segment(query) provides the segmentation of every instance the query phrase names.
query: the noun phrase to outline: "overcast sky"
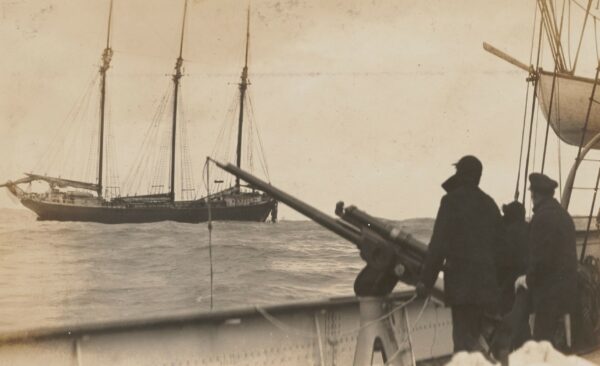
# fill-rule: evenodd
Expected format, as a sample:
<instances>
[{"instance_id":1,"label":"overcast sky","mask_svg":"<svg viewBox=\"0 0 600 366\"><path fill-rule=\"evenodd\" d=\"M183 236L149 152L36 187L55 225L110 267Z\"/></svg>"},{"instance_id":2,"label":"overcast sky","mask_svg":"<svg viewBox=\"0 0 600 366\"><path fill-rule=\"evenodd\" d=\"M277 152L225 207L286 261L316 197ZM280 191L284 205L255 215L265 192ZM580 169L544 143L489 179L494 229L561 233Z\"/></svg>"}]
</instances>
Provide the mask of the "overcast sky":
<instances>
[{"instance_id":1,"label":"overcast sky","mask_svg":"<svg viewBox=\"0 0 600 366\"><path fill-rule=\"evenodd\" d=\"M524 72L483 51L482 42L487 41L528 64L535 0L459 1L378 0L366 1L322 0L253 0L251 13L250 90L273 184L331 214L337 200L353 203L377 216L399 219L435 215L442 192L440 185L454 170L451 164L467 153L479 156L484 165L482 186L499 204L511 201L517 172L526 83ZM96 73L105 41L108 1L4 0L0 1L0 86L0 181L20 178L23 172L32 171L50 157L49 148L58 130L66 138L86 131L84 126L64 132L60 127ZM115 52L109 74L110 123L114 142L113 166L120 178L127 177L161 97L168 89L178 47L183 0L115 0L111 43ZM246 1L207 0L190 2L184 45L185 75L182 81L182 103L198 188L204 157L211 152L235 94L243 59ZM69 155L73 164L86 159L92 142L90 133L77 139ZM593 45L586 41L578 74L593 77ZM557 179L558 165L556 139L551 135L548 173ZM577 151L563 146L563 176ZM5 194L1 193L0 207L20 207ZM589 197L574 205L581 213L589 210ZM281 207L280 216L295 220L300 215ZM539 133L546 127L540 117Z\"/></svg>"}]
</instances>

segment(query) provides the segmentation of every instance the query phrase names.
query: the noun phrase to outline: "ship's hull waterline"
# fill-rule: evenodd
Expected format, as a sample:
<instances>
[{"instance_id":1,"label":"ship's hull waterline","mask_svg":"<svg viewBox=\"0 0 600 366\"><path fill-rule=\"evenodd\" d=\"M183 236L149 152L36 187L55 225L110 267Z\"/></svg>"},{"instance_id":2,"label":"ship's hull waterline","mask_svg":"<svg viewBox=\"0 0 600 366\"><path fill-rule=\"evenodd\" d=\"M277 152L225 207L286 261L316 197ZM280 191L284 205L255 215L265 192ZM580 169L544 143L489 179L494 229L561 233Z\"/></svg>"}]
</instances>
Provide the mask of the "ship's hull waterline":
<instances>
[{"instance_id":1,"label":"ship's hull waterline","mask_svg":"<svg viewBox=\"0 0 600 366\"><path fill-rule=\"evenodd\" d=\"M38 220L95 222L108 224L129 223L146 223L164 221L172 221L186 223L198 223L208 221L209 209L206 204L195 201L167 202L151 205L129 206L117 204L112 204L93 206L86 206L47 202L23 197L20 202L38 215ZM265 222L276 205L275 201L269 199L256 203L244 205L226 206L216 205L210 208L211 219L217 221L244 221Z\"/></svg>"}]
</instances>

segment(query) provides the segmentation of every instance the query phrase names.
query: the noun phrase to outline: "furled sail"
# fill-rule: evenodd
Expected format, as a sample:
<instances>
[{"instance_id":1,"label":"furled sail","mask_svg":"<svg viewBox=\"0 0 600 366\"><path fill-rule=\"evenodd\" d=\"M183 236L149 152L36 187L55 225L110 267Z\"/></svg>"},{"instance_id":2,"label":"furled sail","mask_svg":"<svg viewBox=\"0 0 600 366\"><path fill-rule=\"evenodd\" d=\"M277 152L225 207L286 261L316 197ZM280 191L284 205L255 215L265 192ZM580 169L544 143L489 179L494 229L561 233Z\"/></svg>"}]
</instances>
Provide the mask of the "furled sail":
<instances>
[{"instance_id":1,"label":"furled sail","mask_svg":"<svg viewBox=\"0 0 600 366\"><path fill-rule=\"evenodd\" d=\"M559 138L570 145L579 146L582 140L590 98L594 84L594 79L573 76L566 74L558 73L556 78L554 96L552 94L553 73L539 70L538 94L542 112ZM596 135L600 133L600 107L595 100L592 104L588 123L583 141L583 146ZM552 109L550 113L550 103L552 97ZM600 150L600 145L594 148Z\"/></svg>"},{"instance_id":2,"label":"furled sail","mask_svg":"<svg viewBox=\"0 0 600 366\"><path fill-rule=\"evenodd\" d=\"M8 184L15 184L28 183L34 181L45 181L52 185L55 185L62 188L66 187L70 187L83 189L95 191L99 188L97 184L66 179L35 174L29 173L25 173L28 177L20 179L16 181L7 183Z\"/></svg>"}]
</instances>

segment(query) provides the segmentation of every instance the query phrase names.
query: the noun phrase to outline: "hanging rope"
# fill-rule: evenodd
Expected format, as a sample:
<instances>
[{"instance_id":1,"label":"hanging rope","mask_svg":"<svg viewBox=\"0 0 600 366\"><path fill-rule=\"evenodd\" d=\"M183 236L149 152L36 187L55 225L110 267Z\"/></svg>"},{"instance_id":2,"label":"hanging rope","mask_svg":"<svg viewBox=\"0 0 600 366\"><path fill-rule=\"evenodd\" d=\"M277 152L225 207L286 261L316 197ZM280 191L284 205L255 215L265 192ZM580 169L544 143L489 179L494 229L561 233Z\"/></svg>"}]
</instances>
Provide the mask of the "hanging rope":
<instances>
[{"instance_id":1,"label":"hanging rope","mask_svg":"<svg viewBox=\"0 0 600 366\"><path fill-rule=\"evenodd\" d=\"M593 0L589 0L588 3L585 16L583 25L580 36L578 47L576 52L575 57L571 71L574 74L578 59L579 54L581 47L584 34L588 18L589 18L591 8Z\"/></svg>"},{"instance_id":2,"label":"hanging rope","mask_svg":"<svg viewBox=\"0 0 600 366\"><path fill-rule=\"evenodd\" d=\"M542 159L541 171L542 175L544 172L546 156L547 151L547 147L549 132L551 121L553 106L553 100L555 91L555 87L557 76L557 68L555 64L555 69L554 71L551 89L549 108L547 115L547 123L546 127L544 143Z\"/></svg>"},{"instance_id":3,"label":"hanging rope","mask_svg":"<svg viewBox=\"0 0 600 366\"><path fill-rule=\"evenodd\" d=\"M208 245L209 249L210 287L210 310L214 309L213 308L213 270L212 247L212 228L213 230L212 221L212 213L210 201L210 173L209 168L210 158L207 156L206 161L204 168L206 175L206 189L207 193L206 200L208 216L207 227L208 225Z\"/></svg>"},{"instance_id":4,"label":"hanging rope","mask_svg":"<svg viewBox=\"0 0 600 366\"><path fill-rule=\"evenodd\" d=\"M270 181L269 167L267 162L266 155L258 123L256 121L253 102L251 97L251 93L248 94L248 99L252 116L252 122L255 127L257 137L259 144L259 160L267 181Z\"/></svg>"},{"instance_id":5,"label":"hanging rope","mask_svg":"<svg viewBox=\"0 0 600 366\"><path fill-rule=\"evenodd\" d=\"M415 329L415 325L418 324L430 300L430 297L427 297L423 305L418 314L414 324L413 325L407 334L407 338ZM384 366L390 365L395 358L404 351L403 349L399 348L395 353L391 355L387 361L385 362ZM399 344L403 343L403 340L402 342L398 342Z\"/></svg>"},{"instance_id":6,"label":"hanging rope","mask_svg":"<svg viewBox=\"0 0 600 366\"><path fill-rule=\"evenodd\" d=\"M531 149L531 142L533 130L533 126L535 111L535 107L537 96L537 89L539 64L541 51L541 44L543 32L542 33L543 23L543 18L540 22L539 36L538 41L538 48L536 64L535 71L533 75L528 79L532 79L534 88L533 92L533 96L531 112L531 118L529 132L529 138L526 159L525 172L524 176L523 199L523 204L525 204L527 190L526 189L527 181L526 177L528 176L529 169L529 165Z\"/></svg>"},{"instance_id":7,"label":"hanging rope","mask_svg":"<svg viewBox=\"0 0 600 366\"><path fill-rule=\"evenodd\" d=\"M521 141L518 167L514 198L516 200L518 200L520 194L519 190L521 174L523 153L524 149L524 141L526 125L526 121L528 106L530 84L531 83L527 82L526 95L522 126ZM529 64L532 64L534 45L535 37L535 33L537 21L537 1L534 10L534 15L532 35L531 40L530 53Z\"/></svg>"},{"instance_id":8,"label":"hanging rope","mask_svg":"<svg viewBox=\"0 0 600 366\"><path fill-rule=\"evenodd\" d=\"M588 239L592 220L594 213L595 204L598 190L598 187L600 183L600 168L599 166L596 182L595 184L593 197L590 210L589 216L588 216L586 232L585 234L580 256L580 262L583 263L585 256Z\"/></svg>"},{"instance_id":9,"label":"hanging rope","mask_svg":"<svg viewBox=\"0 0 600 366\"><path fill-rule=\"evenodd\" d=\"M560 108L560 103L557 103L557 112L556 116L558 133L556 135L557 142L558 162L558 169L559 175L558 173L559 183L559 192L562 192L562 166L561 143L560 139L561 131L561 124L560 115L561 117ZM557 95L557 98L560 102L560 83L558 83L556 91Z\"/></svg>"}]
</instances>

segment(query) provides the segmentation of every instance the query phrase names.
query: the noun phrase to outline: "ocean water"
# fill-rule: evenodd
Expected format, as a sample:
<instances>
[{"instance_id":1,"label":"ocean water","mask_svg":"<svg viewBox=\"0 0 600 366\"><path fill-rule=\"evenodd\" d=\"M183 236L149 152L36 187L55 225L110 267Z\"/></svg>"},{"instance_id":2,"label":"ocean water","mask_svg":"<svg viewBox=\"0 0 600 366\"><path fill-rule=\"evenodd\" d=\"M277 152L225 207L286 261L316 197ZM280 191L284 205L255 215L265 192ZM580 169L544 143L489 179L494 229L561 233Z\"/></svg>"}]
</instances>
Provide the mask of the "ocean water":
<instances>
[{"instance_id":1,"label":"ocean water","mask_svg":"<svg viewBox=\"0 0 600 366\"><path fill-rule=\"evenodd\" d=\"M177 312L210 309L210 283L209 234L206 224L183 224L171 222L111 225L86 223L36 221L35 215L26 210L0 209L0 332L52 326L60 326L110 320L149 318ZM213 310L350 295L354 279L363 265L355 246L310 221L283 221L276 224L258 223L216 222L212 231L213 278ZM429 239L433 221L429 219L411 219L397 223L425 242Z\"/></svg>"}]
</instances>

